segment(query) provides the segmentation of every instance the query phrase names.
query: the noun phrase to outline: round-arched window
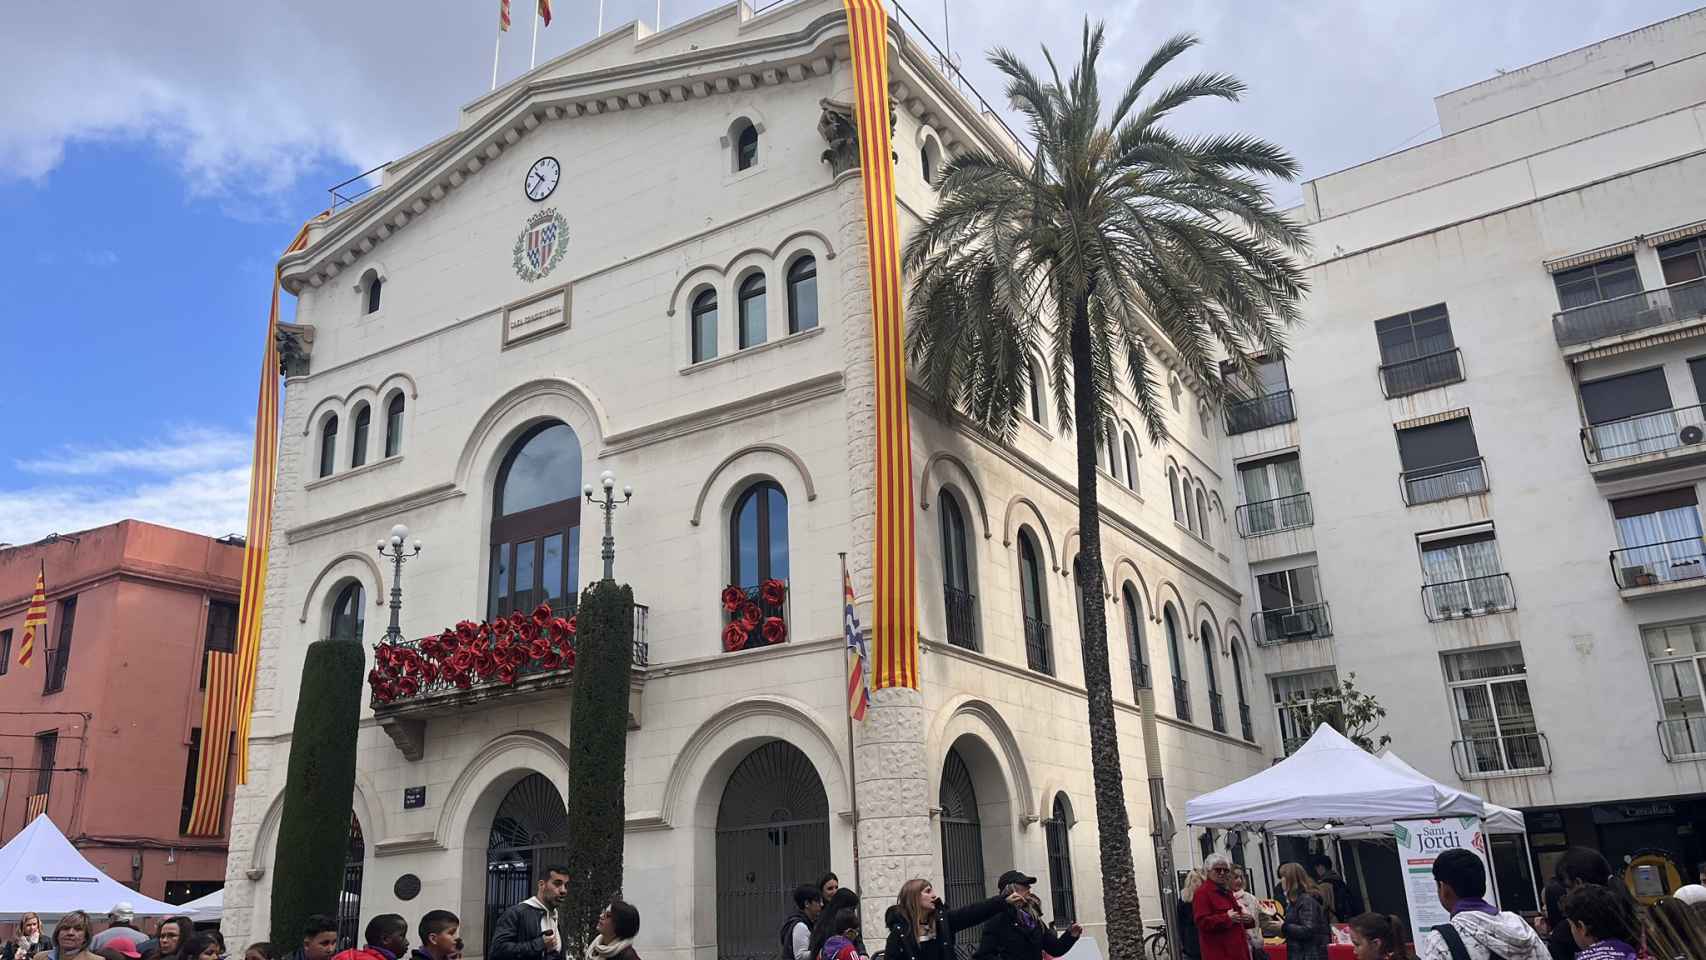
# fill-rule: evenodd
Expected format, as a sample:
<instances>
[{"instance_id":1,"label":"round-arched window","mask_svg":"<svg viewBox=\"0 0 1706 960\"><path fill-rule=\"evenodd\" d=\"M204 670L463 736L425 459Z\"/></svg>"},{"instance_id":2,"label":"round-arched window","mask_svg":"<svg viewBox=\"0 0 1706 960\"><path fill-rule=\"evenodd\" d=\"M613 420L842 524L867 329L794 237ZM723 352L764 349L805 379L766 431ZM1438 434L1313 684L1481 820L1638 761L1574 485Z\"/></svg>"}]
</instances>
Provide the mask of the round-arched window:
<instances>
[{"instance_id":1,"label":"round-arched window","mask_svg":"<svg viewBox=\"0 0 1706 960\"><path fill-rule=\"evenodd\" d=\"M817 271L815 258L808 255L799 257L790 265L787 276L788 328L790 333L798 333L818 327Z\"/></svg>"},{"instance_id":2,"label":"round-arched window","mask_svg":"<svg viewBox=\"0 0 1706 960\"><path fill-rule=\"evenodd\" d=\"M694 297L691 308L691 356L694 364L717 357L717 333L718 311L717 296L713 289L705 289Z\"/></svg>"},{"instance_id":3,"label":"round-arched window","mask_svg":"<svg viewBox=\"0 0 1706 960\"><path fill-rule=\"evenodd\" d=\"M363 636L365 612L364 590L360 583L352 581L342 588L333 604L329 634L329 639L360 642Z\"/></svg>"},{"instance_id":4,"label":"round-arched window","mask_svg":"<svg viewBox=\"0 0 1706 960\"><path fill-rule=\"evenodd\" d=\"M537 425L517 440L500 468L494 493L488 607L491 618L515 611L529 612L542 601L559 611L574 608L578 581L579 525L581 505L582 451L574 430L558 420Z\"/></svg>"},{"instance_id":5,"label":"round-arched window","mask_svg":"<svg viewBox=\"0 0 1706 960\"><path fill-rule=\"evenodd\" d=\"M764 274L754 272L741 283L738 294L739 328L739 348L744 349L765 343L767 331L767 290Z\"/></svg>"}]
</instances>

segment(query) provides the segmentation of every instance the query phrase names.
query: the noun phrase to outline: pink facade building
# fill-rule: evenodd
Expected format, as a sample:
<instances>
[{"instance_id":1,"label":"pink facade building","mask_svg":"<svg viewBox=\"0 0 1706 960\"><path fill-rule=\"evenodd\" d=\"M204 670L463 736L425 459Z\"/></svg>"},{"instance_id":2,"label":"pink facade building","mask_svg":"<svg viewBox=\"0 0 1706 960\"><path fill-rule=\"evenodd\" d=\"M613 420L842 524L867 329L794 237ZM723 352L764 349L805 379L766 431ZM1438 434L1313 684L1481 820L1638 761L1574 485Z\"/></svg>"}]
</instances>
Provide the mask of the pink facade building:
<instances>
[{"instance_id":1,"label":"pink facade building","mask_svg":"<svg viewBox=\"0 0 1706 960\"><path fill-rule=\"evenodd\" d=\"M115 524L0 550L0 842L11 839L39 809L102 871L148 896L179 903L223 886L230 814L226 812L218 837L184 836L201 731L205 652L233 649L243 551L240 540L220 540L127 519ZM26 609L38 573L45 565L49 623L35 641L32 665L17 663Z\"/></svg>"}]
</instances>

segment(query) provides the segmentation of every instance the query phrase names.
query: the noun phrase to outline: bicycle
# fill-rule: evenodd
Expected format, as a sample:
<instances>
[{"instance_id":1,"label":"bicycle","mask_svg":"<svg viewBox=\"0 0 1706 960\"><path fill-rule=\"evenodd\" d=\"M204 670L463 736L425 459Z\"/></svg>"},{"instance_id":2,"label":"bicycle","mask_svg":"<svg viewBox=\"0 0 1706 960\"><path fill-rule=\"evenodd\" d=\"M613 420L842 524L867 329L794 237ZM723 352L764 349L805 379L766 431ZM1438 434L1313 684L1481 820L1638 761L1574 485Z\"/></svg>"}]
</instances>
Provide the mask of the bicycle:
<instances>
[{"instance_id":1,"label":"bicycle","mask_svg":"<svg viewBox=\"0 0 1706 960\"><path fill-rule=\"evenodd\" d=\"M1165 923L1149 924L1150 933L1144 937L1142 943L1146 953L1153 960L1172 960L1172 956Z\"/></svg>"}]
</instances>

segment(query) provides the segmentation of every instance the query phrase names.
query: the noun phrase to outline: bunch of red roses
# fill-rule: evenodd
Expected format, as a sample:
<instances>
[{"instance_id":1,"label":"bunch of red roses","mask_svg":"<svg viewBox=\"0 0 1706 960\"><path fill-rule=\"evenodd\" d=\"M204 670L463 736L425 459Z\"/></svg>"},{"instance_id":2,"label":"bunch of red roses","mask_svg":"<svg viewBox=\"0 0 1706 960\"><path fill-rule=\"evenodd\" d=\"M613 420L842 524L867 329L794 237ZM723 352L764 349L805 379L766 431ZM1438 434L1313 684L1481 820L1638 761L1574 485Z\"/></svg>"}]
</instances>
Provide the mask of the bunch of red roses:
<instances>
[{"instance_id":1,"label":"bunch of red roses","mask_svg":"<svg viewBox=\"0 0 1706 960\"><path fill-rule=\"evenodd\" d=\"M441 685L467 690L477 683L513 684L521 672L530 666L548 670L574 666L576 618L553 617L550 605L541 603L529 617L519 611L486 623L463 621L437 635L423 638L410 645L380 643L375 650L375 665L367 677L376 704L414 696L430 686Z\"/></svg>"},{"instance_id":2,"label":"bunch of red roses","mask_svg":"<svg viewBox=\"0 0 1706 960\"><path fill-rule=\"evenodd\" d=\"M779 644L787 640L787 627L782 617L777 615L765 616L765 608L779 612L787 597L787 584L779 579L769 579L762 582L758 588L759 602L750 599L743 588L731 585L724 588L721 598L724 611L729 618L722 633L723 647L728 651L736 651L751 645L755 630L763 641L763 645Z\"/></svg>"}]
</instances>

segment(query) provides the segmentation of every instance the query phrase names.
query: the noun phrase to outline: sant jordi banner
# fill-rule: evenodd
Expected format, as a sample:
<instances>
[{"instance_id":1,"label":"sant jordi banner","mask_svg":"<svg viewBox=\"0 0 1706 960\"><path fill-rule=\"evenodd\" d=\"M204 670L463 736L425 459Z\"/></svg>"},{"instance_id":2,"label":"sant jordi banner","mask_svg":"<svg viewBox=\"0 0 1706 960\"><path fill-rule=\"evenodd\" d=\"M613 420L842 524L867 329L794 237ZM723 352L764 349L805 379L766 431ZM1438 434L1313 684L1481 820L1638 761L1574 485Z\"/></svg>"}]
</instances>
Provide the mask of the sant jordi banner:
<instances>
[{"instance_id":1,"label":"sant jordi banner","mask_svg":"<svg viewBox=\"0 0 1706 960\"><path fill-rule=\"evenodd\" d=\"M1492 873L1487 840L1482 820L1476 817L1454 817L1441 819L1400 820L1393 825L1399 860L1404 873L1405 891L1408 902L1410 928L1418 939L1424 932L1449 921L1450 915L1440 903L1432 873L1433 861L1445 851L1458 848L1471 850L1481 858L1489 878L1488 901L1496 904L1491 879Z\"/></svg>"}]
</instances>

